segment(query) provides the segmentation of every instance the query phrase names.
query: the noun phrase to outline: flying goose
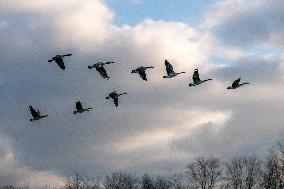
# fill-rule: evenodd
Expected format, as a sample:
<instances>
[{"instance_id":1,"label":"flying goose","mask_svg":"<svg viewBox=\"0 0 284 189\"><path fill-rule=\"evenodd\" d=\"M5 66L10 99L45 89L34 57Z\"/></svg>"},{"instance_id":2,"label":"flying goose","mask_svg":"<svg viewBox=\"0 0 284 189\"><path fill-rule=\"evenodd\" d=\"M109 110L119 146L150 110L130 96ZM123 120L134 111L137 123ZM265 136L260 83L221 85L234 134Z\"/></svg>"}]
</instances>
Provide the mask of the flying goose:
<instances>
[{"instance_id":1,"label":"flying goose","mask_svg":"<svg viewBox=\"0 0 284 189\"><path fill-rule=\"evenodd\" d=\"M199 76L198 69L195 69L193 75L192 80L193 78L193 83L191 83L190 82L189 87L194 86L196 86L205 82L208 81L213 80L211 79L201 80Z\"/></svg>"},{"instance_id":2,"label":"flying goose","mask_svg":"<svg viewBox=\"0 0 284 189\"><path fill-rule=\"evenodd\" d=\"M29 106L31 114L32 114L33 118L29 120L31 121L35 121L48 116L49 115L45 115L41 116L40 113L39 109L37 112L32 106L31 106Z\"/></svg>"},{"instance_id":3,"label":"flying goose","mask_svg":"<svg viewBox=\"0 0 284 189\"><path fill-rule=\"evenodd\" d=\"M56 64L57 63L58 66L63 70L65 70L65 67L63 59L65 56L70 56L73 54L68 54L64 55L57 55L52 58L53 59L48 60L48 62L53 62L54 60Z\"/></svg>"},{"instance_id":4,"label":"flying goose","mask_svg":"<svg viewBox=\"0 0 284 189\"><path fill-rule=\"evenodd\" d=\"M184 73L186 72L182 72L176 73L174 72L173 67L167 60L165 60L165 64L166 68L167 76L163 76L163 78L171 78L177 76L179 74Z\"/></svg>"},{"instance_id":5,"label":"flying goose","mask_svg":"<svg viewBox=\"0 0 284 189\"><path fill-rule=\"evenodd\" d=\"M103 78L108 80L109 78L109 76L108 76L104 67L104 65L109 64L115 63L113 62L108 62L102 63L104 62L98 62L98 63L91 65L93 66L88 66L89 69L95 68L100 74Z\"/></svg>"},{"instance_id":6,"label":"flying goose","mask_svg":"<svg viewBox=\"0 0 284 189\"><path fill-rule=\"evenodd\" d=\"M77 101L76 104L76 111L74 111L74 114L81 113L86 112L84 111L88 111L93 108L89 108L83 109L82 105L80 101Z\"/></svg>"},{"instance_id":7,"label":"flying goose","mask_svg":"<svg viewBox=\"0 0 284 189\"><path fill-rule=\"evenodd\" d=\"M227 88L228 89L235 89L242 86L242 85L249 84L248 82L242 83L240 85L240 82L241 78L236 79L232 84L232 85Z\"/></svg>"},{"instance_id":8,"label":"flying goose","mask_svg":"<svg viewBox=\"0 0 284 189\"><path fill-rule=\"evenodd\" d=\"M117 91L113 91L113 92L109 94L110 95L106 97L106 99L110 99L110 97L113 101L115 106L117 107L118 105L118 98L119 96L127 94L128 93L121 93L119 94L115 92Z\"/></svg>"},{"instance_id":9,"label":"flying goose","mask_svg":"<svg viewBox=\"0 0 284 189\"><path fill-rule=\"evenodd\" d=\"M147 67L139 66L141 67L139 67L136 69L131 71L131 73L138 73L143 80L147 81L146 72L145 73L146 69L151 68L155 68L153 66Z\"/></svg>"}]
</instances>

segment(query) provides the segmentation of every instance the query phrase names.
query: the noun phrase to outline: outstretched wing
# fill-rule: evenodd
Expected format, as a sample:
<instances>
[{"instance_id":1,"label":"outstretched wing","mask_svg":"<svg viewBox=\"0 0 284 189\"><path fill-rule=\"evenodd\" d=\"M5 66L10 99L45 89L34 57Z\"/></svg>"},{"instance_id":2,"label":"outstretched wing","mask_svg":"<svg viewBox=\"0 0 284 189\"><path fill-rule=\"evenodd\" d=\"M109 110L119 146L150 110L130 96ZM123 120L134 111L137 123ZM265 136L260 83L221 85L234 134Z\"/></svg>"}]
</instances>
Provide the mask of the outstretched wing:
<instances>
[{"instance_id":1,"label":"outstretched wing","mask_svg":"<svg viewBox=\"0 0 284 189\"><path fill-rule=\"evenodd\" d=\"M76 107L77 111L79 111L83 109L82 106L81 102L79 101L77 102L76 103Z\"/></svg>"},{"instance_id":2,"label":"outstretched wing","mask_svg":"<svg viewBox=\"0 0 284 189\"><path fill-rule=\"evenodd\" d=\"M241 79L242 78L239 78L233 82L232 85L233 88L237 87Z\"/></svg>"},{"instance_id":3,"label":"outstretched wing","mask_svg":"<svg viewBox=\"0 0 284 189\"><path fill-rule=\"evenodd\" d=\"M139 72L138 73L143 80L147 81L146 73L145 70L139 70Z\"/></svg>"},{"instance_id":4,"label":"outstretched wing","mask_svg":"<svg viewBox=\"0 0 284 189\"><path fill-rule=\"evenodd\" d=\"M64 54L66 55L62 55L60 56L64 58L66 56L72 56L72 54Z\"/></svg>"},{"instance_id":5,"label":"outstretched wing","mask_svg":"<svg viewBox=\"0 0 284 189\"><path fill-rule=\"evenodd\" d=\"M165 64L167 73L168 75L172 73L174 73L173 68L173 66L166 60L165 59Z\"/></svg>"},{"instance_id":6,"label":"outstretched wing","mask_svg":"<svg viewBox=\"0 0 284 189\"><path fill-rule=\"evenodd\" d=\"M30 111L32 115L34 118L39 117L39 113L34 110L34 108L30 107Z\"/></svg>"},{"instance_id":7,"label":"outstretched wing","mask_svg":"<svg viewBox=\"0 0 284 189\"><path fill-rule=\"evenodd\" d=\"M192 78L194 83L196 83L200 81L200 79L199 74L197 69L196 69L193 74L193 77Z\"/></svg>"},{"instance_id":8,"label":"outstretched wing","mask_svg":"<svg viewBox=\"0 0 284 189\"><path fill-rule=\"evenodd\" d=\"M109 96L111 98L116 98L117 96L117 95L116 91L114 91L110 93Z\"/></svg>"},{"instance_id":9,"label":"outstretched wing","mask_svg":"<svg viewBox=\"0 0 284 189\"><path fill-rule=\"evenodd\" d=\"M113 101L116 107L118 106L118 97L114 97L116 98L113 98Z\"/></svg>"},{"instance_id":10,"label":"outstretched wing","mask_svg":"<svg viewBox=\"0 0 284 189\"><path fill-rule=\"evenodd\" d=\"M64 63L63 58L60 57L55 60L58 66L63 70L65 69L65 67Z\"/></svg>"},{"instance_id":11,"label":"outstretched wing","mask_svg":"<svg viewBox=\"0 0 284 189\"><path fill-rule=\"evenodd\" d=\"M102 66L98 67L96 69L100 74L102 77L106 79L107 78L109 78L104 67Z\"/></svg>"}]
</instances>

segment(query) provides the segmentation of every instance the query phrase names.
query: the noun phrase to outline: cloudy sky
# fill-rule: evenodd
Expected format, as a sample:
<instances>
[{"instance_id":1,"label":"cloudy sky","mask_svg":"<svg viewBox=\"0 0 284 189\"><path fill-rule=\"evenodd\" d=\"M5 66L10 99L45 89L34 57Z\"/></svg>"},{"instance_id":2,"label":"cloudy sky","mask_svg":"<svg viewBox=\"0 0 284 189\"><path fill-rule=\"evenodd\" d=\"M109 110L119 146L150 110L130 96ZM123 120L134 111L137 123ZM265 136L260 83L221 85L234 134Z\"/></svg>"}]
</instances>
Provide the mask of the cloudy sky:
<instances>
[{"instance_id":1,"label":"cloudy sky","mask_svg":"<svg viewBox=\"0 0 284 189\"><path fill-rule=\"evenodd\" d=\"M268 148L284 135L284 89L283 85L284 79L284 4L283 0L260 0L256 1L236 0L181 0L177 1L125 0L0 0L0 113L0 183L30 183L35 187L48 183L52 186L61 186L64 178L77 172L100 177L118 170L138 174L146 173L167 175L178 172L183 172L186 164L194 157L201 155L214 155L222 159L242 154L254 153L263 156ZM117 63L105 67L111 78L106 81L93 70L89 70L87 66L100 61L113 61ZM66 70L62 71L56 65L46 62L55 54L73 53L72 57L65 58ZM199 68L201 78L213 78L213 80L197 87L188 88L194 68ZM177 71L187 72L172 79L162 79L165 72L164 59L169 60ZM121 96L118 109L104 97L114 90L121 92L128 92L128 96ZM156 67L147 71L148 81L144 81L136 74L130 74L131 70L141 65ZM29 104L50 117L34 122L30 122ZM86 106L93 107L92 111L77 115L72 114L77 99ZM225 90L238 77L252 84L235 90Z\"/></svg>"}]
</instances>

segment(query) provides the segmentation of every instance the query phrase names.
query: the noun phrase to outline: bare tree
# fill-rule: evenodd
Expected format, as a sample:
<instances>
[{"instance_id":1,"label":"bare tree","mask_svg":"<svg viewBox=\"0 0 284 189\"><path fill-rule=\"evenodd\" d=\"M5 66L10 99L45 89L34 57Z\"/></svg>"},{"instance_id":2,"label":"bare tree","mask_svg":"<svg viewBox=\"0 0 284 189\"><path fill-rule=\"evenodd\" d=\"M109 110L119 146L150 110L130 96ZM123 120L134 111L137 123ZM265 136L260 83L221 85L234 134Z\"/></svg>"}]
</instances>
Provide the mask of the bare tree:
<instances>
[{"instance_id":1,"label":"bare tree","mask_svg":"<svg viewBox=\"0 0 284 189\"><path fill-rule=\"evenodd\" d=\"M167 179L164 177L158 176L155 181L155 189L170 189L172 187L172 183Z\"/></svg>"},{"instance_id":2,"label":"bare tree","mask_svg":"<svg viewBox=\"0 0 284 189\"><path fill-rule=\"evenodd\" d=\"M243 178L241 177L245 176L243 174L244 165L242 156L238 158L234 158L225 163L226 170L225 171L226 177L225 175L225 180L227 180L230 186L235 189L242 188L243 182Z\"/></svg>"},{"instance_id":3,"label":"bare tree","mask_svg":"<svg viewBox=\"0 0 284 189\"><path fill-rule=\"evenodd\" d=\"M8 184L6 185L0 186L0 189L29 189L30 188L29 185L30 184L28 184L21 186L17 186L14 184Z\"/></svg>"},{"instance_id":4,"label":"bare tree","mask_svg":"<svg viewBox=\"0 0 284 189\"><path fill-rule=\"evenodd\" d=\"M101 189L103 188L103 184L101 183L103 183L103 179L96 177L91 176L89 179L88 185L90 186L90 189Z\"/></svg>"},{"instance_id":5,"label":"bare tree","mask_svg":"<svg viewBox=\"0 0 284 189\"><path fill-rule=\"evenodd\" d=\"M199 157L197 158L191 163L187 166L187 172L190 177L194 182L194 183L198 188L205 189L213 189L218 181L221 175L221 165L219 160L218 159L211 156L212 157Z\"/></svg>"},{"instance_id":6,"label":"bare tree","mask_svg":"<svg viewBox=\"0 0 284 189\"><path fill-rule=\"evenodd\" d=\"M144 189L155 189L155 184L154 179L150 178L152 177L147 174L146 174L142 176L141 183L141 188Z\"/></svg>"},{"instance_id":7,"label":"bare tree","mask_svg":"<svg viewBox=\"0 0 284 189\"><path fill-rule=\"evenodd\" d=\"M158 176L154 178L150 176L147 174L146 174L142 176L141 181L141 185L140 183L141 189L181 189L185 187L183 186L182 185L183 174L177 174L167 177Z\"/></svg>"},{"instance_id":8,"label":"bare tree","mask_svg":"<svg viewBox=\"0 0 284 189\"><path fill-rule=\"evenodd\" d=\"M232 159L225 163L226 170L225 171L225 175L226 173L225 179L232 188L237 189L252 189L257 186L258 182L259 183L261 171L261 161L255 156L241 156Z\"/></svg>"},{"instance_id":9,"label":"bare tree","mask_svg":"<svg viewBox=\"0 0 284 189\"><path fill-rule=\"evenodd\" d=\"M279 180L280 184L279 182L280 187L284 188L284 143L279 142L278 145L278 153L279 151L278 156L279 172L280 172L279 174L279 178L280 182Z\"/></svg>"},{"instance_id":10,"label":"bare tree","mask_svg":"<svg viewBox=\"0 0 284 189\"><path fill-rule=\"evenodd\" d=\"M184 180L184 175L180 173L176 173L178 174L175 174L171 176L168 178L171 183L171 187L175 189L181 189L186 188Z\"/></svg>"},{"instance_id":11,"label":"bare tree","mask_svg":"<svg viewBox=\"0 0 284 189\"><path fill-rule=\"evenodd\" d=\"M253 189L254 187L258 187L261 177L261 162L257 157L253 155L254 156L249 156L244 159L245 169L245 179L244 183L245 189Z\"/></svg>"},{"instance_id":12,"label":"bare tree","mask_svg":"<svg viewBox=\"0 0 284 189\"><path fill-rule=\"evenodd\" d=\"M110 176L106 176L105 180L103 184L106 189L131 189L135 188L138 183L138 179L137 177L126 173L122 173L118 172L119 173L114 173Z\"/></svg>"},{"instance_id":13,"label":"bare tree","mask_svg":"<svg viewBox=\"0 0 284 189\"><path fill-rule=\"evenodd\" d=\"M266 158L265 160L263 173L262 178L262 187L266 189L283 189L284 187L284 144L279 142L278 147L277 149L272 149L269 154Z\"/></svg>"},{"instance_id":14,"label":"bare tree","mask_svg":"<svg viewBox=\"0 0 284 189\"><path fill-rule=\"evenodd\" d=\"M75 174L75 175L66 179L64 188L67 189L87 189L89 187L88 183L88 179L84 178L83 176L78 173Z\"/></svg>"}]
</instances>

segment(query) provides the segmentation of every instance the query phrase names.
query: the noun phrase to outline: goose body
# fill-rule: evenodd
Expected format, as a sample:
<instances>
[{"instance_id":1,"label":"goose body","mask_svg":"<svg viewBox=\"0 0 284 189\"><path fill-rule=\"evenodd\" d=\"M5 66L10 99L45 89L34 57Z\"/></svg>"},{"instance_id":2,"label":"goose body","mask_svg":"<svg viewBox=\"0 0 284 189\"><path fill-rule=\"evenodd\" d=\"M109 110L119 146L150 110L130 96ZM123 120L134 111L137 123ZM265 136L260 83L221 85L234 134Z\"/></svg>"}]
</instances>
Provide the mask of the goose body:
<instances>
[{"instance_id":1,"label":"goose body","mask_svg":"<svg viewBox=\"0 0 284 189\"><path fill-rule=\"evenodd\" d=\"M66 54L64 55L57 55L52 58L53 59L48 60L48 62L53 62L53 61L63 70L65 70L65 65L63 59L65 56L72 56L72 54Z\"/></svg>"},{"instance_id":2,"label":"goose body","mask_svg":"<svg viewBox=\"0 0 284 189\"><path fill-rule=\"evenodd\" d=\"M242 83L240 83L241 78L236 79L232 84L232 85L227 88L228 89L235 89L241 87L243 85L250 84L248 82Z\"/></svg>"},{"instance_id":3,"label":"goose body","mask_svg":"<svg viewBox=\"0 0 284 189\"><path fill-rule=\"evenodd\" d=\"M29 108L33 118L30 119L30 121L35 121L48 116L49 115L45 115L41 116L40 114L40 111L39 110L37 111L31 106L29 106Z\"/></svg>"},{"instance_id":4,"label":"goose body","mask_svg":"<svg viewBox=\"0 0 284 189\"><path fill-rule=\"evenodd\" d=\"M184 72L180 72L178 73L174 72L173 67L167 60L165 60L165 64L167 75L162 77L165 78L171 78L183 73L186 73Z\"/></svg>"},{"instance_id":5,"label":"goose body","mask_svg":"<svg viewBox=\"0 0 284 189\"><path fill-rule=\"evenodd\" d=\"M86 112L84 111L88 111L93 108L88 108L84 109L82 106L81 102L79 101L77 101L76 104L76 111L75 109L74 114L81 113Z\"/></svg>"},{"instance_id":6,"label":"goose body","mask_svg":"<svg viewBox=\"0 0 284 189\"><path fill-rule=\"evenodd\" d=\"M110 62L102 63L104 62L99 62L90 66L87 67L90 69L91 69L95 68L103 78L108 80L109 78L109 76L108 76L106 71L104 67L104 65L109 64L115 63L114 62Z\"/></svg>"},{"instance_id":7,"label":"goose body","mask_svg":"<svg viewBox=\"0 0 284 189\"><path fill-rule=\"evenodd\" d=\"M117 91L113 91L113 92L109 94L106 98L106 99L110 99L110 97L113 101L115 106L118 107L118 98L119 96L127 94L128 93L121 93L119 94L115 92Z\"/></svg>"},{"instance_id":8,"label":"goose body","mask_svg":"<svg viewBox=\"0 0 284 189\"><path fill-rule=\"evenodd\" d=\"M209 81L213 79L208 79L202 80L200 79L198 69L195 69L192 77L193 83L190 83L189 86L190 87L199 85L207 81Z\"/></svg>"},{"instance_id":9,"label":"goose body","mask_svg":"<svg viewBox=\"0 0 284 189\"><path fill-rule=\"evenodd\" d=\"M145 73L146 69L151 68L155 68L153 66L147 67L146 67L141 66L137 68L136 69L131 71L131 73L138 73L141 78L146 81L147 81L146 71Z\"/></svg>"}]
</instances>

